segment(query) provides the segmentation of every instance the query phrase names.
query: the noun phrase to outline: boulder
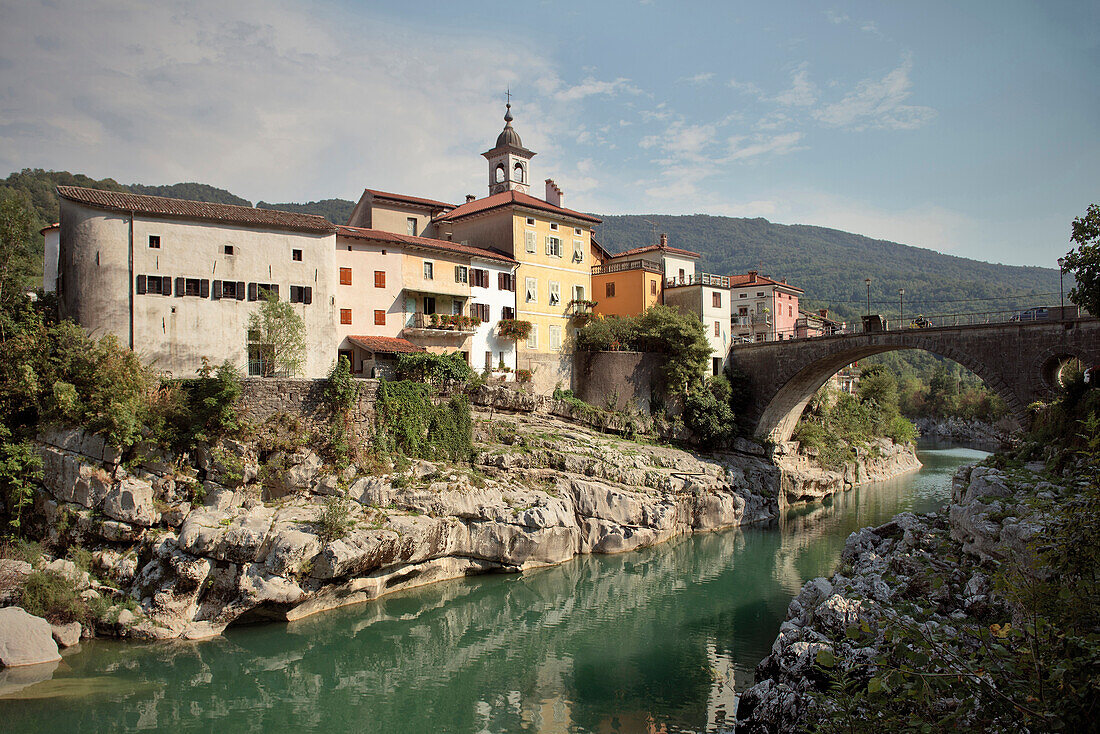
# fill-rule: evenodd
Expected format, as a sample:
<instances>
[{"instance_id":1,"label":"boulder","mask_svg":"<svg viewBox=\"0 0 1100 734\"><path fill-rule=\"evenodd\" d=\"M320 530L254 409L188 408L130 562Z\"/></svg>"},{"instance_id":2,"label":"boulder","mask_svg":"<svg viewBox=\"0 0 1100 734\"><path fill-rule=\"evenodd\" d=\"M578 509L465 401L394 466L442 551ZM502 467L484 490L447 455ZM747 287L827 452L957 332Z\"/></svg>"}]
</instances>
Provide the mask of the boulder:
<instances>
[{"instance_id":1,"label":"boulder","mask_svg":"<svg viewBox=\"0 0 1100 734\"><path fill-rule=\"evenodd\" d=\"M82 625L78 622L71 622L64 625L51 625L52 637L61 648L66 648L71 647L79 643L82 632Z\"/></svg>"},{"instance_id":2,"label":"boulder","mask_svg":"<svg viewBox=\"0 0 1100 734\"><path fill-rule=\"evenodd\" d=\"M60 659L57 643L53 639L51 625L44 619L31 615L20 607L7 607L0 609L0 667L13 667L55 662Z\"/></svg>"},{"instance_id":3,"label":"boulder","mask_svg":"<svg viewBox=\"0 0 1100 734\"><path fill-rule=\"evenodd\" d=\"M156 523L160 516L154 506L154 493L150 483L133 477L126 477L111 487L103 501L102 506L103 513L119 521L149 528Z\"/></svg>"}]
</instances>

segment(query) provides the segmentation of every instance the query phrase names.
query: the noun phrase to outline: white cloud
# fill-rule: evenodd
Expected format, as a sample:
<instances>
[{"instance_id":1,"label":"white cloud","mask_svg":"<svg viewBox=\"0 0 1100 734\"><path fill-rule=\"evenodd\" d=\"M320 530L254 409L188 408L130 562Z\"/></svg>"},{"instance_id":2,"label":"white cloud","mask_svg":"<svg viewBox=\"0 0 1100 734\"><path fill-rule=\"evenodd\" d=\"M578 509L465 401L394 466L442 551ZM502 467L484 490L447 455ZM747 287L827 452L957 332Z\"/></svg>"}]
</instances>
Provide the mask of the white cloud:
<instances>
[{"instance_id":1,"label":"white cloud","mask_svg":"<svg viewBox=\"0 0 1100 734\"><path fill-rule=\"evenodd\" d=\"M803 62L791 73L791 87L777 95L773 101L783 106L809 107L816 103L818 96L817 88L808 78L808 63Z\"/></svg>"},{"instance_id":2,"label":"white cloud","mask_svg":"<svg viewBox=\"0 0 1100 734\"><path fill-rule=\"evenodd\" d=\"M640 94L642 90L630 83L630 79L620 78L610 81L602 81L590 77L579 84L562 89L556 92L554 96L558 101L567 102L574 102L595 95L614 95L619 93Z\"/></svg>"},{"instance_id":3,"label":"white cloud","mask_svg":"<svg viewBox=\"0 0 1100 734\"><path fill-rule=\"evenodd\" d=\"M727 85L731 88L744 94L758 97L762 97L763 93L759 86L751 82L746 82L735 79L730 79Z\"/></svg>"},{"instance_id":4,"label":"white cloud","mask_svg":"<svg viewBox=\"0 0 1100 734\"><path fill-rule=\"evenodd\" d=\"M724 157L724 162L740 161L767 154L783 155L806 148L798 146L803 137L803 132L793 132L770 136L757 135L747 140L741 137L730 138L728 155Z\"/></svg>"},{"instance_id":5,"label":"white cloud","mask_svg":"<svg viewBox=\"0 0 1100 734\"><path fill-rule=\"evenodd\" d=\"M682 83L686 83L697 86L702 85L712 80L715 75L713 72L702 72L692 76L680 78L678 81Z\"/></svg>"},{"instance_id":6,"label":"white cloud","mask_svg":"<svg viewBox=\"0 0 1100 734\"><path fill-rule=\"evenodd\" d=\"M848 127L858 130L873 128L898 129L914 129L927 123L936 115L935 110L929 107L902 104L911 95L912 85L909 75L912 69L912 60L907 56L899 66L880 79L866 79L858 83L855 89L838 102L824 106L813 113L814 118L828 125L840 127Z\"/></svg>"}]
</instances>

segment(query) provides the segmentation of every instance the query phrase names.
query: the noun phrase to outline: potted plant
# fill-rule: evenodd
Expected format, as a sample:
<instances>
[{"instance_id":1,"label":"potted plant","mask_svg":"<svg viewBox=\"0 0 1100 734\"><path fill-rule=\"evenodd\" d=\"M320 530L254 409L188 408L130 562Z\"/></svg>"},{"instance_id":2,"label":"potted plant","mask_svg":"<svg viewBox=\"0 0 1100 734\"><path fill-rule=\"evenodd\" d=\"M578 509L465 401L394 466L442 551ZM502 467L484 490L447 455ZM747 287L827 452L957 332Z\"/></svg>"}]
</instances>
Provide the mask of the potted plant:
<instances>
[{"instance_id":1,"label":"potted plant","mask_svg":"<svg viewBox=\"0 0 1100 734\"><path fill-rule=\"evenodd\" d=\"M432 328L439 328L440 324L440 315L436 313L429 314L429 323Z\"/></svg>"}]
</instances>

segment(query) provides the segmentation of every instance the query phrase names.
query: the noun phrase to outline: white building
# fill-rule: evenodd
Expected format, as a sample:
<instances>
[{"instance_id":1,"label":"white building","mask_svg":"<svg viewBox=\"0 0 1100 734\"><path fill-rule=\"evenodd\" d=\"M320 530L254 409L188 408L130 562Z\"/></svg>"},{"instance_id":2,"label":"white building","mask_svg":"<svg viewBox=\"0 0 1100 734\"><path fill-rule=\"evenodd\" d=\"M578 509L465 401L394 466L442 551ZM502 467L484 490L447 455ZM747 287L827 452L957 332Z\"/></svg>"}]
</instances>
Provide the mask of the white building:
<instances>
[{"instance_id":1,"label":"white building","mask_svg":"<svg viewBox=\"0 0 1100 734\"><path fill-rule=\"evenodd\" d=\"M40 230L40 234L44 236L44 262L43 291L47 293L56 292L57 283L60 231L60 223L54 223Z\"/></svg>"},{"instance_id":2,"label":"white building","mask_svg":"<svg viewBox=\"0 0 1100 734\"><path fill-rule=\"evenodd\" d=\"M665 304L677 307L700 318L711 347L711 375L721 375L731 344L731 303L728 277L696 272L691 277L669 279L665 281L663 296Z\"/></svg>"},{"instance_id":3,"label":"white building","mask_svg":"<svg viewBox=\"0 0 1100 734\"><path fill-rule=\"evenodd\" d=\"M111 333L153 366L177 377L193 377L205 358L216 364L228 360L247 374L260 372L265 346L250 342L249 315L258 311L264 292L290 302L305 322L306 348L303 376L320 377L328 373L336 357L334 282L335 226L318 216L64 186L57 188L61 206L57 286L62 316L72 318L95 337Z\"/></svg>"},{"instance_id":4,"label":"white building","mask_svg":"<svg viewBox=\"0 0 1100 734\"><path fill-rule=\"evenodd\" d=\"M471 351L471 366L477 369L488 369L497 370L503 366L514 373L517 367L517 350L515 341L500 337L497 325L500 319L516 319L516 270L519 264L509 258L493 259L474 255L471 259L470 289L471 297L470 315L482 321L474 333Z\"/></svg>"}]
</instances>

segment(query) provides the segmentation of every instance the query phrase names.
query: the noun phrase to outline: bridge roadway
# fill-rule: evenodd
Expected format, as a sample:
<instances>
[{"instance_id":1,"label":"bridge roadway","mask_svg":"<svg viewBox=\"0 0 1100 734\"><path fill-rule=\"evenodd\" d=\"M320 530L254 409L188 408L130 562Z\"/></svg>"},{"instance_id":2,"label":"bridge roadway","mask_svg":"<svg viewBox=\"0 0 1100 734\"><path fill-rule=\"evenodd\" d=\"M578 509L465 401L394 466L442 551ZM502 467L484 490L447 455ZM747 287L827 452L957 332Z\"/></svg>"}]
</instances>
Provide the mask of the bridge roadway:
<instances>
[{"instance_id":1,"label":"bridge roadway","mask_svg":"<svg viewBox=\"0 0 1100 734\"><path fill-rule=\"evenodd\" d=\"M1025 425L1027 405L1054 397L1061 367L1074 357L1089 365L1100 364L1100 321L1094 317L1062 320L1002 323L858 333L758 343L733 347L729 354L729 362L748 376L752 386L753 403L750 412L757 436L777 442L788 441L805 406L824 382L846 365L876 354L907 349L920 349L957 362L981 377L1005 402L1017 424Z\"/></svg>"}]
</instances>

